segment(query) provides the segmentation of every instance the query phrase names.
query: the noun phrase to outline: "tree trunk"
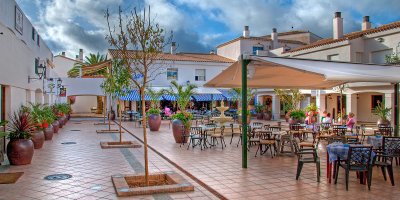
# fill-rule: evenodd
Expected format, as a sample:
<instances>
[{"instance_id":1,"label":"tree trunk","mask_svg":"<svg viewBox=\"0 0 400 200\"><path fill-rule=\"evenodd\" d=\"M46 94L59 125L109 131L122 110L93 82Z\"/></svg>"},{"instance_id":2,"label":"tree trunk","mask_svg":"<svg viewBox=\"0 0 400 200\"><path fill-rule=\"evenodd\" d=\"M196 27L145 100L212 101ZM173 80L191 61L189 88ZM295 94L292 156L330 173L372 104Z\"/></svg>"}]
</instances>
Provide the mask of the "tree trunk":
<instances>
[{"instance_id":1,"label":"tree trunk","mask_svg":"<svg viewBox=\"0 0 400 200\"><path fill-rule=\"evenodd\" d=\"M145 180L147 187L149 184L149 179L148 162L148 157L147 140L147 133L146 124L147 120L146 117L145 102L144 87L143 87L141 88L140 89L141 100L142 106L141 105L142 111L142 120L143 134L144 150L145 168Z\"/></svg>"},{"instance_id":2,"label":"tree trunk","mask_svg":"<svg viewBox=\"0 0 400 200\"><path fill-rule=\"evenodd\" d=\"M103 105L102 96L97 96L97 105L96 114L102 114L103 110Z\"/></svg>"}]
</instances>

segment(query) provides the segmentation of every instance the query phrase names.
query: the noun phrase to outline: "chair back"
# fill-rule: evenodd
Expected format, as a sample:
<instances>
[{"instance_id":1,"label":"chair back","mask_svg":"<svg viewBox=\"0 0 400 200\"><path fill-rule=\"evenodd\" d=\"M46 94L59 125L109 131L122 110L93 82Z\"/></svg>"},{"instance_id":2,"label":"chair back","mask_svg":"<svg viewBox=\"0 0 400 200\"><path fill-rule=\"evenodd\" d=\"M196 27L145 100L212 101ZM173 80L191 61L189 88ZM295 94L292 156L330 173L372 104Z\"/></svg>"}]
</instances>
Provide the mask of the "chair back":
<instances>
[{"instance_id":1,"label":"chair back","mask_svg":"<svg viewBox=\"0 0 400 200\"><path fill-rule=\"evenodd\" d=\"M280 127L269 127L269 130L273 132L281 131L282 128Z\"/></svg>"},{"instance_id":2,"label":"chair back","mask_svg":"<svg viewBox=\"0 0 400 200\"><path fill-rule=\"evenodd\" d=\"M260 130L263 126L263 123L259 122L253 122L252 124L253 128L260 128Z\"/></svg>"},{"instance_id":3,"label":"chair back","mask_svg":"<svg viewBox=\"0 0 400 200\"><path fill-rule=\"evenodd\" d=\"M321 123L320 125L322 130L327 130L331 128L332 126L332 124L330 123Z\"/></svg>"},{"instance_id":4,"label":"chair back","mask_svg":"<svg viewBox=\"0 0 400 200\"><path fill-rule=\"evenodd\" d=\"M212 128L216 128L217 126L217 124L213 123L209 123L204 125L207 127Z\"/></svg>"},{"instance_id":5,"label":"chair back","mask_svg":"<svg viewBox=\"0 0 400 200\"><path fill-rule=\"evenodd\" d=\"M361 124L360 126L356 126L356 134L359 135L364 135L366 130L366 128L365 124Z\"/></svg>"},{"instance_id":6,"label":"chair back","mask_svg":"<svg viewBox=\"0 0 400 200\"><path fill-rule=\"evenodd\" d=\"M264 130L269 130L270 124L265 124L264 126Z\"/></svg>"},{"instance_id":7,"label":"chair back","mask_svg":"<svg viewBox=\"0 0 400 200\"><path fill-rule=\"evenodd\" d=\"M345 134L347 130L347 128L341 125L333 125L332 130L333 128L333 133L336 133L338 135L345 135Z\"/></svg>"},{"instance_id":8,"label":"chair back","mask_svg":"<svg viewBox=\"0 0 400 200\"><path fill-rule=\"evenodd\" d=\"M344 144L347 143L345 136L330 136L332 137L328 137L328 144L334 143L337 142L335 143L340 143Z\"/></svg>"},{"instance_id":9,"label":"chair back","mask_svg":"<svg viewBox=\"0 0 400 200\"><path fill-rule=\"evenodd\" d=\"M274 139L276 138L272 135L271 131L260 131L257 133L260 139L265 140L269 140Z\"/></svg>"},{"instance_id":10,"label":"chair back","mask_svg":"<svg viewBox=\"0 0 400 200\"><path fill-rule=\"evenodd\" d=\"M302 129L304 127L300 125L302 124L289 124L289 129L292 131L298 131Z\"/></svg>"},{"instance_id":11,"label":"chair back","mask_svg":"<svg viewBox=\"0 0 400 200\"><path fill-rule=\"evenodd\" d=\"M230 124L230 126L233 134L234 133L241 133L242 131L242 126L241 125L235 126L234 124Z\"/></svg>"},{"instance_id":12,"label":"chair back","mask_svg":"<svg viewBox=\"0 0 400 200\"><path fill-rule=\"evenodd\" d=\"M202 131L202 128L200 127L191 127L190 130L190 135L201 135Z\"/></svg>"},{"instance_id":13,"label":"chair back","mask_svg":"<svg viewBox=\"0 0 400 200\"><path fill-rule=\"evenodd\" d=\"M400 137L383 137L383 144L382 146L384 154L390 156L396 157L400 157Z\"/></svg>"},{"instance_id":14,"label":"chair back","mask_svg":"<svg viewBox=\"0 0 400 200\"><path fill-rule=\"evenodd\" d=\"M349 148L347 160L347 165L348 169L367 170L368 170L371 163L372 146L350 146Z\"/></svg>"},{"instance_id":15,"label":"chair back","mask_svg":"<svg viewBox=\"0 0 400 200\"><path fill-rule=\"evenodd\" d=\"M377 132L381 134L379 135L387 136L391 136L393 131L393 127L380 127L378 129L380 130Z\"/></svg>"}]
</instances>

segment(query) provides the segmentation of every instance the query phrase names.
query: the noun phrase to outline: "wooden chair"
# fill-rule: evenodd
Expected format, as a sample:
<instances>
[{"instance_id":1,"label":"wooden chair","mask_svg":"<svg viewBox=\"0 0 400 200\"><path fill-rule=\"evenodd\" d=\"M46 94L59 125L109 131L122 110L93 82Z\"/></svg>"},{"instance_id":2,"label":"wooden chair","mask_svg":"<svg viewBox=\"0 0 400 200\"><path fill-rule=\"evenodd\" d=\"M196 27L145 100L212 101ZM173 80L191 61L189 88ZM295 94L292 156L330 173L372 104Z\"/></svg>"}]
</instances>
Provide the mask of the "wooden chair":
<instances>
[{"instance_id":1,"label":"wooden chair","mask_svg":"<svg viewBox=\"0 0 400 200\"><path fill-rule=\"evenodd\" d=\"M293 138L297 138L296 137L300 139L302 142L303 140L303 126L300 124L289 124L289 128L290 132L293 136Z\"/></svg>"},{"instance_id":2,"label":"wooden chair","mask_svg":"<svg viewBox=\"0 0 400 200\"><path fill-rule=\"evenodd\" d=\"M339 173L339 169L340 167L344 169L345 170L346 190L348 190L349 172L352 171L367 173L368 189L370 190L371 185L372 173L371 155L372 153L372 146L350 146L348 152L347 159L341 160L341 159L338 155L338 161L336 167L335 185L336 183L337 185L337 181Z\"/></svg>"},{"instance_id":3,"label":"wooden chair","mask_svg":"<svg viewBox=\"0 0 400 200\"><path fill-rule=\"evenodd\" d=\"M265 154L268 150L270 150L271 158L272 158L276 155L277 149L277 148L275 136L274 134L273 136L271 131L259 131L257 134L260 139L257 150L255 154L255 157L257 157L257 154L259 150L261 155ZM265 146L265 150L263 152L263 146ZM274 150L271 149L274 148Z\"/></svg>"},{"instance_id":4,"label":"wooden chair","mask_svg":"<svg viewBox=\"0 0 400 200\"><path fill-rule=\"evenodd\" d=\"M219 138L221 142L222 149L224 149L224 145L226 148L226 144L224 138L224 131L225 127L223 126L219 127L221 128L216 128L213 134L210 135L211 139L211 143L213 146L217 146L215 144L216 140L218 145L218 143L217 139Z\"/></svg>"},{"instance_id":5,"label":"wooden chair","mask_svg":"<svg viewBox=\"0 0 400 200\"><path fill-rule=\"evenodd\" d=\"M239 137L242 133L241 125L238 125L230 124L231 132L232 133L230 143L231 145L233 140L234 135L239 135ZM240 136L239 139L240 141Z\"/></svg>"}]
</instances>

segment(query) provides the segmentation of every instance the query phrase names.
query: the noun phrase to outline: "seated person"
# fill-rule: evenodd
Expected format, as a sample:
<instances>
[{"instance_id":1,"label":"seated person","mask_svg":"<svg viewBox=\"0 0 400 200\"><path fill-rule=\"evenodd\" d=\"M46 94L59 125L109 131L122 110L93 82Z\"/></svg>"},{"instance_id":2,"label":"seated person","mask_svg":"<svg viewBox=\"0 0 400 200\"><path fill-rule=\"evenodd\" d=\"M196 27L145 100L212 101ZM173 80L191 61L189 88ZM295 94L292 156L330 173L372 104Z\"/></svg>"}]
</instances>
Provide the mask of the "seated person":
<instances>
[{"instance_id":1,"label":"seated person","mask_svg":"<svg viewBox=\"0 0 400 200\"><path fill-rule=\"evenodd\" d=\"M327 113L325 118L324 118L322 122L325 123L332 123L331 114L329 113Z\"/></svg>"},{"instance_id":2,"label":"seated person","mask_svg":"<svg viewBox=\"0 0 400 200\"><path fill-rule=\"evenodd\" d=\"M166 116L169 117L172 115L170 108L166 107L165 107L164 111Z\"/></svg>"},{"instance_id":3,"label":"seated person","mask_svg":"<svg viewBox=\"0 0 400 200\"><path fill-rule=\"evenodd\" d=\"M346 121L346 124L347 128L352 130L355 123L355 119L354 118L355 114L351 112L350 112Z\"/></svg>"}]
</instances>

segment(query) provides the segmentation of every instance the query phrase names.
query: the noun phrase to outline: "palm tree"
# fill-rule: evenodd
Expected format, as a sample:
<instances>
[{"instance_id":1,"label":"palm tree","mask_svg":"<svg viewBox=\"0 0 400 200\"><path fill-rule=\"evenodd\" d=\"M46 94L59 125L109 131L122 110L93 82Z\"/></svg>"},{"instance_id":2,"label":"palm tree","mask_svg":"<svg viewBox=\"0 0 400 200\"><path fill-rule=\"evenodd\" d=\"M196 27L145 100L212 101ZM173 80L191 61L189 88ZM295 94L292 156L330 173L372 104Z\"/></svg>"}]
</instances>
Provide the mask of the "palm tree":
<instances>
[{"instance_id":1,"label":"palm tree","mask_svg":"<svg viewBox=\"0 0 400 200\"><path fill-rule=\"evenodd\" d=\"M147 88L146 92L149 96L150 98L151 106L149 107L157 109L159 108L159 103L162 96L165 92L166 91L162 90L157 91L149 87L150 88Z\"/></svg>"},{"instance_id":2,"label":"palm tree","mask_svg":"<svg viewBox=\"0 0 400 200\"><path fill-rule=\"evenodd\" d=\"M184 111L185 111L190 101L190 97L195 93L194 89L198 87L194 84L189 84L185 86L181 85L179 85L176 81L172 81L171 84L170 89L166 91L166 92L175 97L177 104L179 110L183 112Z\"/></svg>"},{"instance_id":3,"label":"palm tree","mask_svg":"<svg viewBox=\"0 0 400 200\"><path fill-rule=\"evenodd\" d=\"M85 62L76 62L72 68L68 72L68 76L74 78L79 76L80 74L81 69L86 68L84 67L88 66L103 62L104 61L107 59L106 56L98 54L100 53L98 52L99 53L95 54L90 53L89 56L85 56ZM102 114L103 110L103 100L101 96L97 96L97 114ZM107 73L107 69L105 68L90 74L93 75L106 75Z\"/></svg>"},{"instance_id":4,"label":"palm tree","mask_svg":"<svg viewBox=\"0 0 400 200\"><path fill-rule=\"evenodd\" d=\"M237 102L238 109L240 109L241 105L240 106L242 99L242 89L240 88L232 88L231 92L230 90L230 95L232 96L232 100ZM247 88L247 102L248 102L253 98L255 94L255 90L253 89Z\"/></svg>"}]
</instances>

